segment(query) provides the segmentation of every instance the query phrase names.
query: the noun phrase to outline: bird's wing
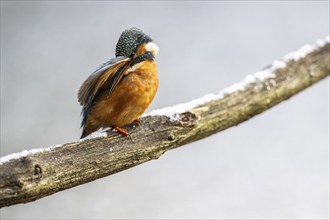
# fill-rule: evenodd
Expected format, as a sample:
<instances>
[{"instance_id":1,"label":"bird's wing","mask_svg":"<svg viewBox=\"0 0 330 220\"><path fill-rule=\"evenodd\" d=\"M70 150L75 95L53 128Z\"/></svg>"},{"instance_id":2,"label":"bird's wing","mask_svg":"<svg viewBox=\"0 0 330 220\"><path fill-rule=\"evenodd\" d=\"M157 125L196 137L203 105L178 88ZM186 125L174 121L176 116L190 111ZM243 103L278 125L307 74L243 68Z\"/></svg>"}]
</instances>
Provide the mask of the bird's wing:
<instances>
[{"instance_id":1,"label":"bird's wing","mask_svg":"<svg viewBox=\"0 0 330 220\"><path fill-rule=\"evenodd\" d=\"M91 101L99 90L109 78L114 78L114 81L116 81L115 78L117 78L118 73L117 75L118 70L122 69L120 72L124 71L123 70L122 66L123 68L129 62L129 58L125 57L117 57L110 60L102 65L87 78L81 86L78 92L78 101L81 105L85 105Z\"/></svg>"}]
</instances>

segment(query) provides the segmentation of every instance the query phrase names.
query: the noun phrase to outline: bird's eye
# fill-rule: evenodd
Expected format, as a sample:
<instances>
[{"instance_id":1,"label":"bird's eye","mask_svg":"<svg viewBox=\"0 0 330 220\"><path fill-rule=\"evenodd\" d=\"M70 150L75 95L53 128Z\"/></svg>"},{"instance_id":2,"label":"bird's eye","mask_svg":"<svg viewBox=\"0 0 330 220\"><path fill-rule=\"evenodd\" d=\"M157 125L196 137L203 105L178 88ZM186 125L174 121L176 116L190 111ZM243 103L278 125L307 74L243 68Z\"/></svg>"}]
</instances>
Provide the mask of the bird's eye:
<instances>
[{"instance_id":1,"label":"bird's eye","mask_svg":"<svg viewBox=\"0 0 330 220\"><path fill-rule=\"evenodd\" d=\"M152 53L149 51L148 51L144 53L146 54L144 55L148 56L152 56Z\"/></svg>"}]
</instances>

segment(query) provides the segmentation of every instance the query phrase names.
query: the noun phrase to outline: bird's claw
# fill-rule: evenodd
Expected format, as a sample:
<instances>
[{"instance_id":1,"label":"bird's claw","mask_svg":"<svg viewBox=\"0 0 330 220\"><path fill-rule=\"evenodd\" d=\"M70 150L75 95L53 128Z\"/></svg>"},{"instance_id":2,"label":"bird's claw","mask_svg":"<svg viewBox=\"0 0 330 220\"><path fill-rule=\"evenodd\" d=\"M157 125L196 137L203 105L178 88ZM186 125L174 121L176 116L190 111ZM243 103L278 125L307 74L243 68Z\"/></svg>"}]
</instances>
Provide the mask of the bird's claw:
<instances>
[{"instance_id":1,"label":"bird's claw","mask_svg":"<svg viewBox=\"0 0 330 220\"><path fill-rule=\"evenodd\" d=\"M129 134L125 129L118 127L114 127L114 129L118 131L120 133L125 136L128 136Z\"/></svg>"}]
</instances>

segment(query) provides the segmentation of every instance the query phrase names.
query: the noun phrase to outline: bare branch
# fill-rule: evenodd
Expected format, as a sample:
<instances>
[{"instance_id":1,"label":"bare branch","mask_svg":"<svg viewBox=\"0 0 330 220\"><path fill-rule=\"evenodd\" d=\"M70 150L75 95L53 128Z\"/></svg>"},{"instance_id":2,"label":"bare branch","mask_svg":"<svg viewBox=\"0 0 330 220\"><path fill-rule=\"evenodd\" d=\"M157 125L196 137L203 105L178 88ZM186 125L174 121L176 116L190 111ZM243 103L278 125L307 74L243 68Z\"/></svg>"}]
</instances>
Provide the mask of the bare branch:
<instances>
[{"instance_id":1,"label":"bare branch","mask_svg":"<svg viewBox=\"0 0 330 220\"><path fill-rule=\"evenodd\" d=\"M103 133L98 137L48 148L26 151L1 158L0 165L0 207L21 203L30 202L63 190L98 179L160 157L166 151L206 137L243 122L281 102L326 77L330 75L330 48L329 39L315 47L305 46L297 52L287 55L283 61L276 61L267 68L247 77L242 83L236 84L217 94L211 94L187 103L155 111L142 118L140 125L131 125L127 127L131 137L124 137L116 133Z\"/></svg>"}]
</instances>

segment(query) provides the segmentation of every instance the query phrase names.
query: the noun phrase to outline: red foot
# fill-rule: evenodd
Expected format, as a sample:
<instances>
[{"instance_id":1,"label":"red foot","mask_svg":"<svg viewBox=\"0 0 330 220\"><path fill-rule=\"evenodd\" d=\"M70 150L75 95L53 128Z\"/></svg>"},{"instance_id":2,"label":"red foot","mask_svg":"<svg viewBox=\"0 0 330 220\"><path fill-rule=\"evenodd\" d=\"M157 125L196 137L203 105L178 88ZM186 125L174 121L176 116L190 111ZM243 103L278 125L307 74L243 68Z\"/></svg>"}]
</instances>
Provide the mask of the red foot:
<instances>
[{"instance_id":1,"label":"red foot","mask_svg":"<svg viewBox=\"0 0 330 220\"><path fill-rule=\"evenodd\" d=\"M120 133L125 136L128 136L129 135L127 131L125 129L118 127L114 127L114 129L118 131Z\"/></svg>"}]
</instances>

